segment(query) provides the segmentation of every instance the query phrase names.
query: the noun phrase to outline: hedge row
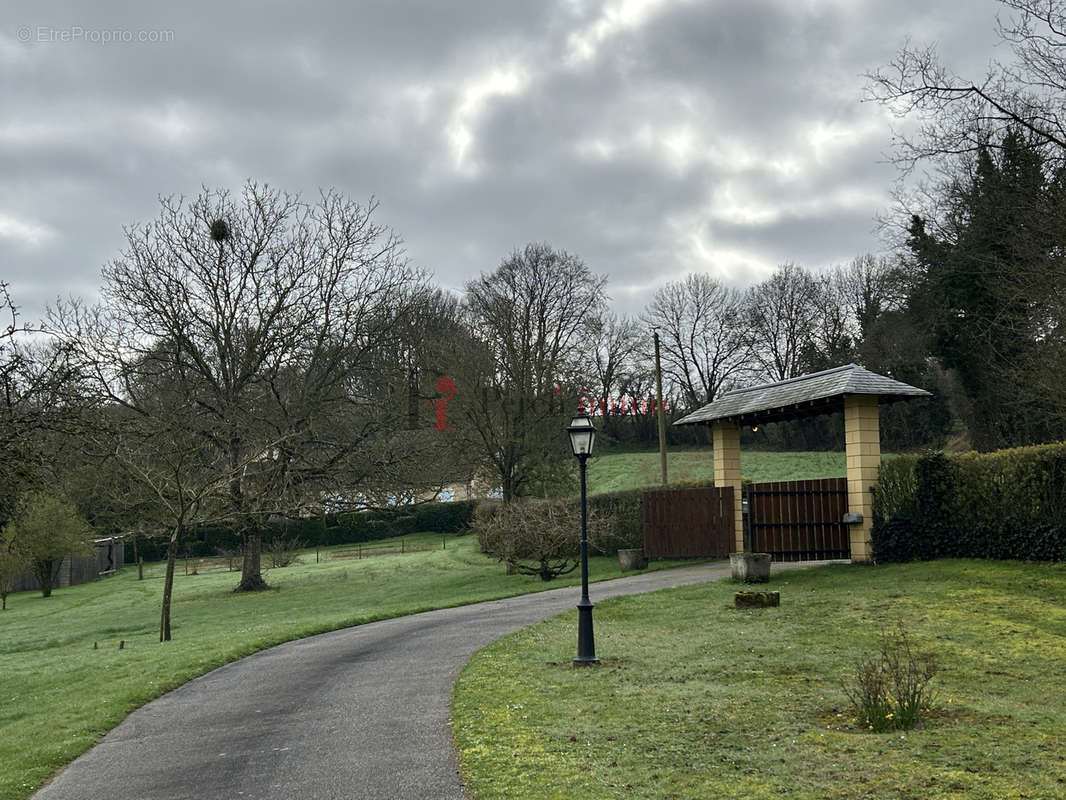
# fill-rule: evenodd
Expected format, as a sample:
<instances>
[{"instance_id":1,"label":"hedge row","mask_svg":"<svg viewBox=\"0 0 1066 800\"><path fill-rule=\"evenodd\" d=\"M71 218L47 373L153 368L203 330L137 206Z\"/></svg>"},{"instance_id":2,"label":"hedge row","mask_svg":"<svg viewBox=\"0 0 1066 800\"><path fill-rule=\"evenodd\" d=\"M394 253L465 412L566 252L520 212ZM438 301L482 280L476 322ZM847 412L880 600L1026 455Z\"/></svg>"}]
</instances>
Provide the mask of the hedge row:
<instances>
[{"instance_id":1,"label":"hedge row","mask_svg":"<svg viewBox=\"0 0 1066 800\"><path fill-rule=\"evenodd\" d=\"M904 456L882 463L875 501L873 541L874 555L878 561L902 561L948 557L961 557L1055 561L1066 560L1066 443L1004 450L986 454L974 453L947 455Z\"/></svg>"},{"instance_id":2,"label":"hedge row","mask_svg":"<svg viewBox=\"0 0 1066 800\"><path fill-rule=\"evenodd\" d=\"M457 533L469 529L476 501L452 501L427 503L390 509L353 512L292 520L268 527L263 536L264 546L269 546L275 538L298 539L307 547L361 543L421 532ZM240 550L242 539L227 525L202 525L183 536L180 553L192 557L210 557ZM166 557L167 538L138 539L137 554L147 561L160 560ZM134 547L126 546L125 551L127 562L132 563L134 559Z\"/></svg>"},{"instance_id":3,"label":"hedge row","mask_svg":"<svg viewBox=\"0 0 1066 800\"><path fill-rule=\"evenodd\" d=\"M612 519L613 533L610 540L619 542L618 548L642 548L644 544L643 529L642 495L645 489L639 488L587 496L588 507L603 516ZM668 485L670 489L707 487L715 485L713 479L693 479L673 482ZM572 501L576 504L580 501L576 499Z\"/></svg>"}]
</instances>

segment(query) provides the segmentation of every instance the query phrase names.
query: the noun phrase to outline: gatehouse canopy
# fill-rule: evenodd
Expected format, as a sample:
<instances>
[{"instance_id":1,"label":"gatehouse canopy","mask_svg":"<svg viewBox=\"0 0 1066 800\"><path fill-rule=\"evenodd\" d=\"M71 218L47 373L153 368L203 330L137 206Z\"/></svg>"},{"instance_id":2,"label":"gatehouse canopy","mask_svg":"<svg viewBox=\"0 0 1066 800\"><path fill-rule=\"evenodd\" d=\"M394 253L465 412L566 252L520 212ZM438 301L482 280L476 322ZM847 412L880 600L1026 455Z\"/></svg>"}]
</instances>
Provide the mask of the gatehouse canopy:
<instances>
[{"instance_id":1,"label":"gatehouse canopy","mask_svg":"<svg viewBox=\"0 0 1066 800\"><path fill-rule=\"evenodd\" d=\"M696 411L676 421L674 425L709 424L719 420L726 420L742 425L753 425L843 411L845 395L876 395L880 404L929 396L929 392L872 372L855 364L848 365L792 378L787 380L730 391Z\"/></svg>"}]
</instances>

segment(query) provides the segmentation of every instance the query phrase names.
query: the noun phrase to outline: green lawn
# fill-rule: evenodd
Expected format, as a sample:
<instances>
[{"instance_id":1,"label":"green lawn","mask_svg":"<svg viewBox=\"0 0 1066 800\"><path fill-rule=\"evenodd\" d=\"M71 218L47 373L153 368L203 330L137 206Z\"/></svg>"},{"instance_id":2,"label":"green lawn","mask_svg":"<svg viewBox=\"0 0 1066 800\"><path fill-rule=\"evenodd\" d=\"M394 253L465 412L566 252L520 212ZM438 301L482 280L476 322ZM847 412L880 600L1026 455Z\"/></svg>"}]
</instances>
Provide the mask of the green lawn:
<instances>
[{"instance_id":1,"label":"green lawn","mask_svg":"<svg viewBox=\"0 0 1066 800\"><path fill-rule=\"evenodd\" d=\"M741 450L741 471L743 476L756 482L844 476L846 467L845 452L762 452ZM634 488L661 484L660 461L658 451L609 452L592 458L588 464L588 491L592 494ZM668 477L670 481L713 478L713 452L711 448L701 449L679 449L668 452Z\"/></svg>"},{"instance_id":2,"label":"green lawn","mask_svg":"<svg viewBox=\"0 0 1066 800\"><path fill-rule=\"evenodd\" d=\"M781 608L739 612L732 608L733 583L719 582L602 602L595 610L598 668L571 667L576 615L571 612L507 638L477 653L462 673L453 698L453 726L465 780L476 800L647 798L888 798L993 800L1066 797L1066 565L1029 565L1011 562L945 561L872 567L832 566L782 574L770 586L781 592ZM923 728L904 733L868 734L852 721L840 683L861 655L875 653L879 628L903 620L915 641L940 657L939 696Z\"/></svg>"},{"instance_id":3,"label":"green lawn","mask_svg":"<svg viewBox=\"0 0 1066 800\"><path fill-rule=\"evenodd\" d=\"M158 619L162 582L160 565L148 565L145 581L138 581L136 568L128 567L112 579L56 591L48 600L31 591L8 597L8 610L0 613L0 800L26 798L58 768L82 752L134 708L197 675L265 647L291 639L382 618L553 588L578 582L576 573L550 583L523 576L505 576L502 565L478 553L473 536L448 536L445 551L440 533L405 537L407 547L433 547L433 551L363 558L330 559L331 551L322 550L322 563L315 563L315 552L303 555L301 564L266 573L275 590L252 595L233 595L238 573L215 570L185 577L185 565L179 562L173 613L174 642L158 644ZM617 558L592 558L589 565L594 580L619 576ZM334 549L358 556L358 546L348 545ZM382 542L373 547L399 546L399 542Z\"/></svg>"}]
</instances>

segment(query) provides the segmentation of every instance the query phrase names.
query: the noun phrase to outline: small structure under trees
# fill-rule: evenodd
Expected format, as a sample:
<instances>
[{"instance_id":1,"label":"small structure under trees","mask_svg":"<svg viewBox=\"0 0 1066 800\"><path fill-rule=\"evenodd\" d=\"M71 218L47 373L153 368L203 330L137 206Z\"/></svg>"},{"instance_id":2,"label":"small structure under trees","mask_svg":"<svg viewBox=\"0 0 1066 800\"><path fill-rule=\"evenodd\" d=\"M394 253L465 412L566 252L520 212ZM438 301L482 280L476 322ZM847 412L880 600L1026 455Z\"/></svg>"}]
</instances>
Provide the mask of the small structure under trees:
<instances>
[{"instance_id":1,"label":"small structure under trees","mask_svg":"<svg viewBox=\"0 0 1066 800\"><path fill-rule=\"evenodd\" d=\"M850 512L861 514L861 521L851 526L851 558L854 563L871 560L873 487L877 480L880 461L879 404L928 396L929 392L872 372L854 364L843 366L790 379L728 392L715 401L677 421L675 425L703 424L712 426L713 435L715 487L733 486L736 551L744 550L741 503L742 483L740 465L740 426L751 426L843 411L845 419L847 465L848 507Z\"/></svg>"}]
</instances>

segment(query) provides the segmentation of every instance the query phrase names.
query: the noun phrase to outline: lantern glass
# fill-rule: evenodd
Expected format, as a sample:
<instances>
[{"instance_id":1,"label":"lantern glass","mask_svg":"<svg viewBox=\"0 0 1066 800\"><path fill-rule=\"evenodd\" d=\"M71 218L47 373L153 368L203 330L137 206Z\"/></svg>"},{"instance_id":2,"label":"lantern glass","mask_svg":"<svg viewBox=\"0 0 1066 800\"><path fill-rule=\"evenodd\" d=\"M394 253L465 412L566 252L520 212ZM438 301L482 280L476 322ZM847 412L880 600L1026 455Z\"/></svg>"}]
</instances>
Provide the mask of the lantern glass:
<instances>
[{"instance_id":1,"label":"lantern glass","mask_svg":"<svg viewBox=\"0 0 1066 800\"><path fill-rule=\"evenodd\" d=\"M591 455L593 447L596 431L591 418L584 413L576 415L567 429L570 439L572 449L574 456Z\"/></svg>"}]
</instances>

